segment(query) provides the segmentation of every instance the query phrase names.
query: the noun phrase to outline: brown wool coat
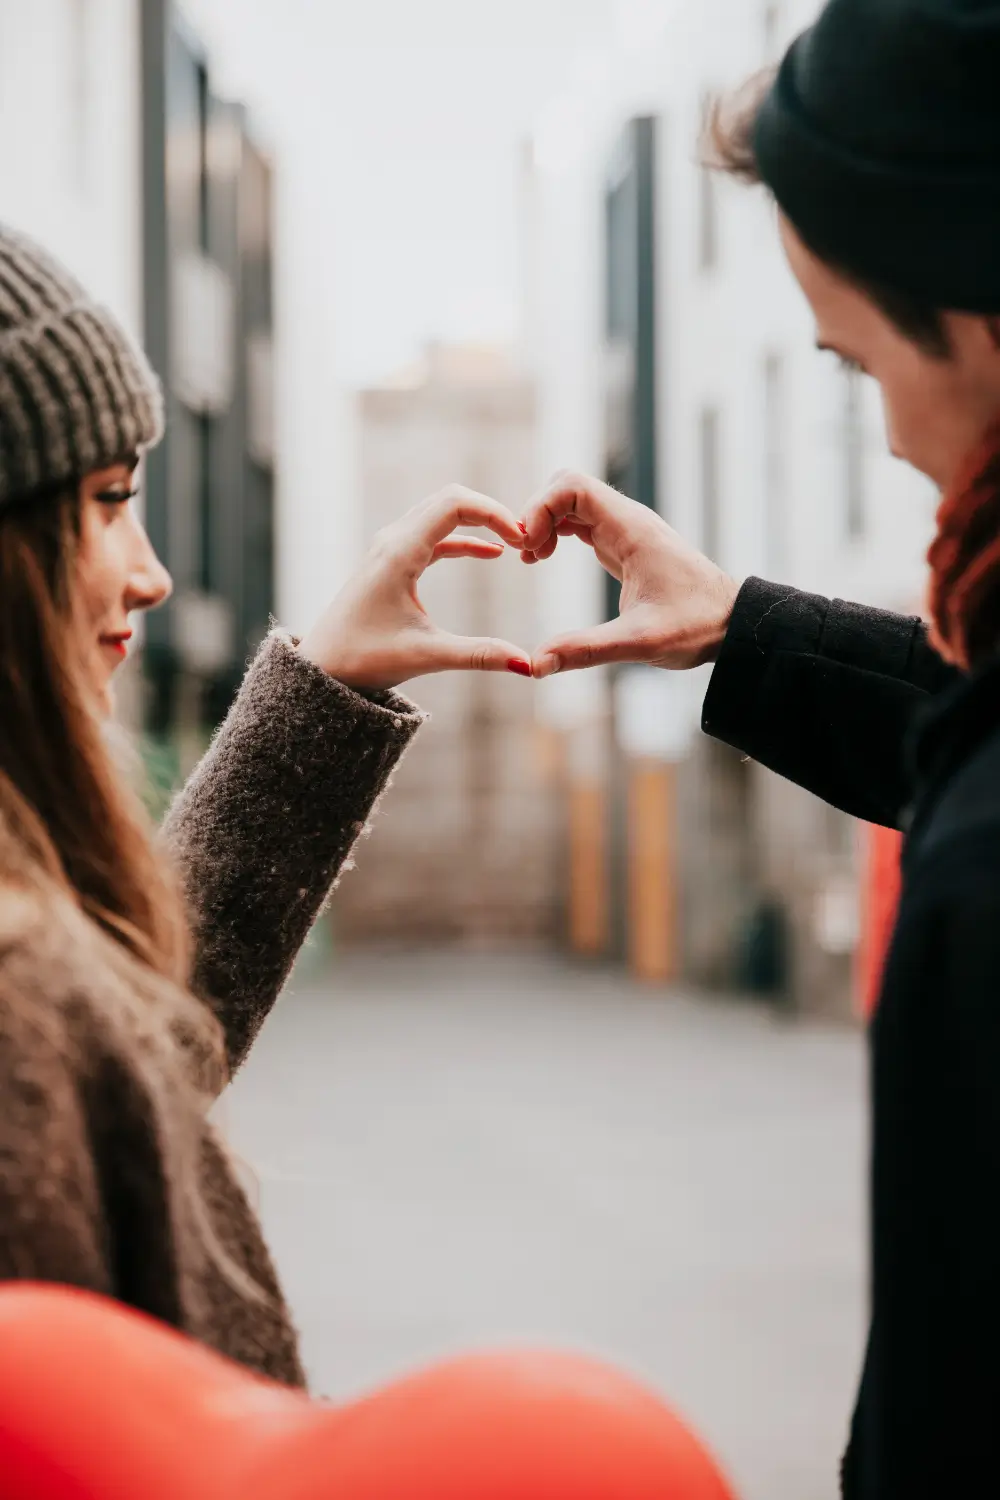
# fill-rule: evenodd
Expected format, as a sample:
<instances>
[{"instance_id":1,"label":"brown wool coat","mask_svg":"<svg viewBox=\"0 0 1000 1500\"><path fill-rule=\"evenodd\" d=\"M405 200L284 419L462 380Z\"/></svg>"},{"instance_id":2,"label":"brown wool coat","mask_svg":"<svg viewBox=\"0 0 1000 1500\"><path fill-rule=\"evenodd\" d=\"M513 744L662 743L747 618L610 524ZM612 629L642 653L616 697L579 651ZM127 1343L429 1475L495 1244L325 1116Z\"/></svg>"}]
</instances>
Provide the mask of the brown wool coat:
<instances>
[{"instance_id":1,"label":"brown wool coat","mask_svg":"<svg viewBox=\"0 0 1000 1500\"><path fill-rule=\"evenodd\" d=\"M201 1191L218 1238L235 1261L269 1296L265 1306L240 1294L180 1227L187 1221L176 1205L184 1185L169 1181L150 1101L102 1023L102 993L121 978L102 966L71 923L50 912L43 921L19 921L16 898L0 896L0 1279L22 1278L71 1284L116 1297L173 1325L256 1371L292 1385L305 1384L296 1337L257 1219L209 1124L201 1125ZM289 639L275 632L256 657L223 727L168 814L163 831L185 880L196 932L194 990L210 1002L223 1027L231 1069L239 1067L269 1014L302 943L422 715L395 693L360 696L299 657ZM36 1001L28 1010L4 1002L14 993Z\"/></svg>"}]
</instances>

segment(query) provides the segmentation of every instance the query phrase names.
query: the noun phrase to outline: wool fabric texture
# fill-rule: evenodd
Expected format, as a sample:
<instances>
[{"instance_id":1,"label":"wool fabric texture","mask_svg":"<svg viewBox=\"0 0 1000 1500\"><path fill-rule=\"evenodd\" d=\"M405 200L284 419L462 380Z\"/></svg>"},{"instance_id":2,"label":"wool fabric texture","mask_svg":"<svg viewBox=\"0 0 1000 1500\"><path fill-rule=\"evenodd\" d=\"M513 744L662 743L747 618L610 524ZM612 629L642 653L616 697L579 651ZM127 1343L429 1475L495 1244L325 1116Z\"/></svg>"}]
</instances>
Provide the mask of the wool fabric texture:
<instances>
[{"instance_id":1,"label":"wool fabric texture","mask_svg":"<svg viewBox=\"0 0 1000 1500\"><path fill-rule=\"evenodd\" d=\"M210 1261L182 1210L192 1184L172 1179L148 1088L134 1059L116 1041L104 1016L111 987L122 982L96 943L44 902L0 887L0 1278L63 1283L110 1296L162 1320L253 1370L289 1385L305 1385L297 1337L256 1215L209 1120L197 1118L199 1189L217 1239L263 1299L246 1296ZM301 657L287 637L275 633L264 643L220 732L165 819L163 835L185 885L195 939L193 988L220 1020L231 1072L239 1067L277 998L303 941L423 715L397 693L356 694ZM179 1055L156 1064L182 1066Z\"/></svg>"},{"instance_id":2,"label":"wool fabric texture","mask_svg":"<svg viewBox=\"0 0 1000 1500\"><path fill-rule=\"evenodd\" d=\"M760 175L789 219L816 254L854 274L884 284L940 308L986 313L1000 312L1000 21L998 0L829 0L816 23L791 46L756 118L754 144Z\"/></svg>"},{"instance_id":3,"label":"wool fabric texture","mask_svg":"<svg viewBox=\"0 0 1000 1500\"><path fill-rule=\"evenodd\" d=\"M159 384L143 353L107 309L90 299L76 280L39 246L22 234L0 226L0 507L38 492L47 492L142 452L162 438L163 406Z\"/></svg>"}]
</instances>

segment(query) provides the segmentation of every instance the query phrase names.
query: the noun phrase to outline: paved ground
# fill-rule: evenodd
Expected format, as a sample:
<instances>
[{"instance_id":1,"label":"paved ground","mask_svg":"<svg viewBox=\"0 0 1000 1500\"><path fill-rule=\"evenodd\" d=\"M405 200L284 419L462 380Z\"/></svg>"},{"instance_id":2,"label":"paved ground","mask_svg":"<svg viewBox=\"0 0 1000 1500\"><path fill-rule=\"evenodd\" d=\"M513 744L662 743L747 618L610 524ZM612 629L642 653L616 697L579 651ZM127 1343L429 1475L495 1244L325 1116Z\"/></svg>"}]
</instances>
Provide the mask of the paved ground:
<instances>
[{"instance_id":1,"label":"paved ground","mask_svg":"<svg viewBox=\"0 0 1000 1500\"><path fill-rule=\"evenodd\" d=\"M576 969L549 959L387 956L338 962L329 981L294 985L232 1093L224 1116L237 1147L258 1169L263 1215L301 1327L314 1388L331 1395L350 1394L429 1358L475 1346L525 1342L596 1350L649 1379L696 1423L728 1466L744 1500L826 1500L831 1497L863 1336L864 1059L861 1040L852 1034L786 1024L748 1007L635 990L618 974Z\"/></svg>"}]
</instances>

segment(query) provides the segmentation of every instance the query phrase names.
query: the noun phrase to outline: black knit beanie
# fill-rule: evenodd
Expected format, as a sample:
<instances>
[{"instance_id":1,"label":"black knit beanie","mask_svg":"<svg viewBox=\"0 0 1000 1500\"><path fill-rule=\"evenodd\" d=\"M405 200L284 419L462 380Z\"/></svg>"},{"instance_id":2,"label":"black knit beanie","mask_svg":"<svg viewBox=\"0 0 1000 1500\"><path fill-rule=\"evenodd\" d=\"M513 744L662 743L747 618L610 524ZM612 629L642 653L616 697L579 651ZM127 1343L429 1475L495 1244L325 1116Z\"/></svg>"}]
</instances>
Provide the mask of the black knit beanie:
<instances>
[{"instance_id":1,"label":"black knit beanie","mask_svg":"<svg viewBox=\"0 0 1000 1500\"><path fill-rule=\"evenodd\" d=\"M69 274L28 238L0 226L0 505L71 482L141 452L158 441L164 429L160 387L143 354L108 311L91 300Z\"/></svg>"},{"instance_id":2,"label":"black knit beanie","mask_svg":"<svg viewBox=\"0 0 1000 1500\"><path fill-rule=\"evenodd\" d=\"M786 216L815 253L846 270L922 299L936 308L1000 314L1000 3L996 0L830 0L815 24L792 45L757 118L754 143L759 171Z\"/></svg>"}]
</instances>

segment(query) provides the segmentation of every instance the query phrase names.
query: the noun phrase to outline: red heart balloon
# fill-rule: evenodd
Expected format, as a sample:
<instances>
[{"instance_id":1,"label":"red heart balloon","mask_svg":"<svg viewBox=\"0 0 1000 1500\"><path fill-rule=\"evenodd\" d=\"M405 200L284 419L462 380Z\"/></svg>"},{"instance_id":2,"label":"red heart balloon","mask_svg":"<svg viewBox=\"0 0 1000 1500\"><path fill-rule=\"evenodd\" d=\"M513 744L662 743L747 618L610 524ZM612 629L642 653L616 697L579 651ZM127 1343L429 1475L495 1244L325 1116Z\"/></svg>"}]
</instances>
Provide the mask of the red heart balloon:
<instances>
[{"instance_id":1,"label":"red heart balloon","mask_svg":"<svg viewBox=\"0 0 1000 1500\"><path fill-rule=\"evenodd\" d=\"M594 1362L563 1355L511 1354L460 1359L411 1377L350 1406L336 1408L263 1380L142 1314L75 1289L11 1283L0 1292L0 1466L3 1500L417 1500L733 1500L732 1493L704 1448L655 1396L625 1377Z\"/></svg>"}]
</instances>

